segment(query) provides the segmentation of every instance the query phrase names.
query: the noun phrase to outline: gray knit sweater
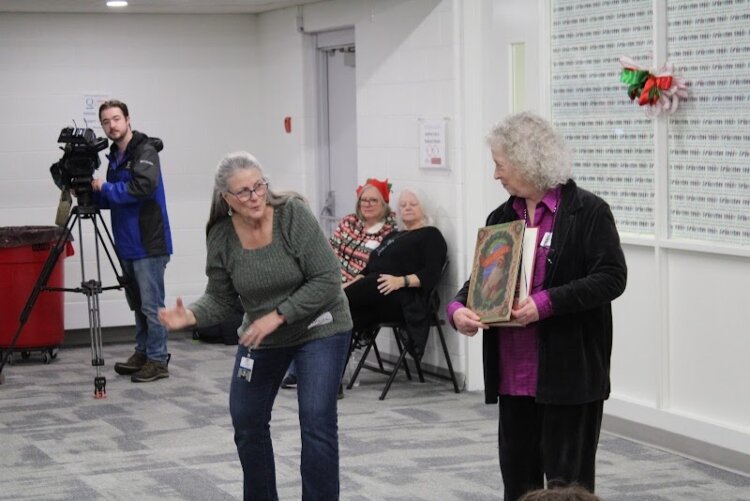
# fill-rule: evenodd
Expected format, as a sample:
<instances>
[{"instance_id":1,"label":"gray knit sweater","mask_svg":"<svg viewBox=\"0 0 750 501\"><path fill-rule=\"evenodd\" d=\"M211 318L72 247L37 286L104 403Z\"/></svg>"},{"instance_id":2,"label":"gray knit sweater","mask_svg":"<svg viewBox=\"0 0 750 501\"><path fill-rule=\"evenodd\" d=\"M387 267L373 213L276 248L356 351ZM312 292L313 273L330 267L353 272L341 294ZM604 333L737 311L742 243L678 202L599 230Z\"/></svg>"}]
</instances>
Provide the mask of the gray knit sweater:
<instances>
[{"instance_id":1,"label":"gray knit sweater","mask_svg":"<svg viewBox=\"0 0 750 501\"><path fill-rule=\"evenodd\" d=\"M272 237L271 243L259 249L243 249L229 217L221 219L210 229L207 239L207 256L206 271L208 282L204 295L188 307L194 313L199 326L214 325L233 312L233 303L239 294L245 313L242 325L237 333L243 333L253 321L278 307L287 322L264 339L260 348L292 346L315 339L327 337L351 329L352 323L347 300L341 288L339 264L318 223L304 201L291 197L286 203L274 209Z\"/></svg>"}]
</instances>

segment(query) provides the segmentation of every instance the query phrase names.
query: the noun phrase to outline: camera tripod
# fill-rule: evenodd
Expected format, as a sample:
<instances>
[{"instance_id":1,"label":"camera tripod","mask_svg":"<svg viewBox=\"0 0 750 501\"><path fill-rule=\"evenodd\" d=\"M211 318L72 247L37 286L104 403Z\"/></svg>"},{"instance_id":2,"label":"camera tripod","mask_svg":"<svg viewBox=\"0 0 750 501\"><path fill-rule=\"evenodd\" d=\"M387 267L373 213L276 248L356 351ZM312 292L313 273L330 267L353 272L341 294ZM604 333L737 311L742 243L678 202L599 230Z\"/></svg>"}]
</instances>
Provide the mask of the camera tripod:
<instances>
[{"instance_id":1,"label":"camera tripod","mask_svg":"<svg viewBox=\"0 0 750 501\"><path fill-rule=\"evenodd\" d=\"M100 315L99 296L103 291L124 288L129 306L133 309L137 306L138 297L135 290L131 288L124 274L119 273L110 249L114 249L114 242L98 207L79 205L72 209L64 225L65 230L54 244L38 278L19 317L19 324L6 352L0 361L0 377L2 377L2 371L8 361L38 297L42 291L83 293L87 299L92 356L92 364L96 369L96 376L94 380L94 398L106 398L106 378L100 374L104 362L102 355L102 335ZM60 288L47 286L48 281L76 225L78 229L78 241L80 242L81 286L76 288ZM81 222L85 218L93 223L96 269L96 278L87 280L82 241L82 227ZM117 285L101 287L100 245L104 250L118 281ZM114 253L121 271L122 267L118 256ZM99 227L104 229L107 239L106 241Z\"/></svg>"}]
</instances>

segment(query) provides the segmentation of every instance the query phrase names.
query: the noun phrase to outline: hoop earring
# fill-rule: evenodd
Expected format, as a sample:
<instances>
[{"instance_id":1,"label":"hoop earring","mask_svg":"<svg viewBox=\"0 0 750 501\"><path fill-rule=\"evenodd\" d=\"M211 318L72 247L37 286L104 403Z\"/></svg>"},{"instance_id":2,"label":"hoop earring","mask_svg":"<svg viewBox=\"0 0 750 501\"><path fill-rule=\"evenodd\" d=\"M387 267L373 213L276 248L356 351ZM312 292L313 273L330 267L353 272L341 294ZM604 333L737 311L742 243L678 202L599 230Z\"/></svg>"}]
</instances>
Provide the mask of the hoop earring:
<instances>
[{"instance_id":1,"label":"hoop earring","mask_svg":"<svg viewBox=\"0 0 750 501\"><path fill-rule=\"evenodd\" d=\"M232 208L230 207L229 206L227 213L230 218L233 214Z\"/></svg>"}]
</instances>

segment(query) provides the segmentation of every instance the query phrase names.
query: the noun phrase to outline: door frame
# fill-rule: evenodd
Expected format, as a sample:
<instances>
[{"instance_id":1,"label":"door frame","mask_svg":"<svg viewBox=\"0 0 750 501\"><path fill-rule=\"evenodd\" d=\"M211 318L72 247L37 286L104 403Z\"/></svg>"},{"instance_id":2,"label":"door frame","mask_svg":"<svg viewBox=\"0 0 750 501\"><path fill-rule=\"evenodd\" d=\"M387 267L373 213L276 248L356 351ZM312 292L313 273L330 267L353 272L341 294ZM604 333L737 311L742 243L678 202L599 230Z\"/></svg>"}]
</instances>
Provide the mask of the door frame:
<instances>
[{"instance_id":1,"label":"door frame","mask_svg":"<svg viewBox=\"0 0 750 501\"><path fill-rule=\"evenodd\" d=\"M335 30L316 33L315 38L315 62L317 76L316 80L317 114L317 150L316 159L317 181L317 197L318 201L316 215L327 237L339 221L335 214L329 215L326 210L326 204L330 191L331 184L330 179L331 162L330 157L330 132L329 112L328 51L345 47L355 47L354 26Z\"/></svg>"}]
</instances>

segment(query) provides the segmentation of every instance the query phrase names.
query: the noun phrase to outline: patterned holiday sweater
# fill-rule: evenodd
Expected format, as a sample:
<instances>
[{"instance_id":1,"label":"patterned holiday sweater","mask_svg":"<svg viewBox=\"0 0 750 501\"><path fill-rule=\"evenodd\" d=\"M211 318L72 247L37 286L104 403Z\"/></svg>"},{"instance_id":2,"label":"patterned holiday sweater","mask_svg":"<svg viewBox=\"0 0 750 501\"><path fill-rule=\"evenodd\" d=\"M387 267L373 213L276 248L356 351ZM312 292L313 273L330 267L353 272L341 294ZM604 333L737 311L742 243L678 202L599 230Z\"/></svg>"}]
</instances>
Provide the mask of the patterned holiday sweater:
<instances>
[{"instance_id":1,"label":"patterned holiday sweater","mask_svg":"<svg viewBox=\"0 0 750 501\"><path fill-rule=\"evenodd\" d=\"M395 215L391 212L387 217L382 227L375 232L371 233L366 232L362 220L355 214L349 214L342 219L330 238L330 243L339 261L340 266L342 283L348 282L366 266L371 252L378 247L384 238L396 228Z\"/></svg>"}]
</instances>

